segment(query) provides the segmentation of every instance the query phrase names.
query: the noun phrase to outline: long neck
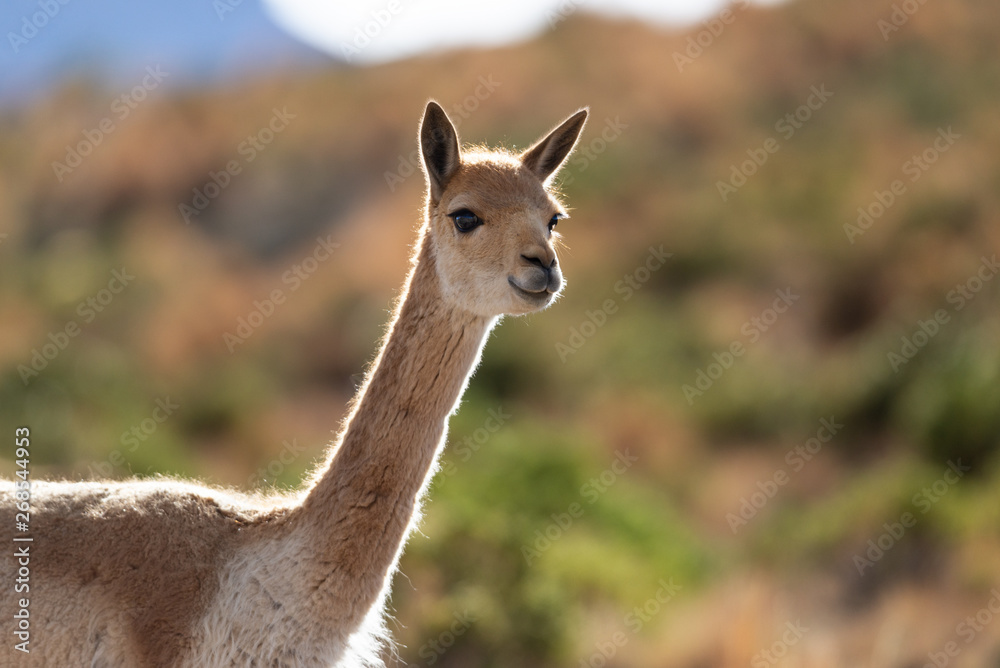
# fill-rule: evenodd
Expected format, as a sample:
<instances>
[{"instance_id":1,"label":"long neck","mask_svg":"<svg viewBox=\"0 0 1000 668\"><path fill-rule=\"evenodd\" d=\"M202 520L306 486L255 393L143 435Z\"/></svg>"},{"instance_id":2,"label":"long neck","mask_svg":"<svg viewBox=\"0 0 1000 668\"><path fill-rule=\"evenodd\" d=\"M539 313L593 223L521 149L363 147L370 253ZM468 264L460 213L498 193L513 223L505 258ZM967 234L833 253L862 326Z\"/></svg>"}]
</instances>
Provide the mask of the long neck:
<instances>
[{"instance_id":1,"label":"long neck","mask_svg":"<svg viewBox=\"0 0 1000 668\"><path fill-rule=\"evenodd\" d=\"M417 512L420 497L444 441L447 420L461 397L494 320L451 308L443 302L429 242L424 238L390 331L359 395L334 454L299 509L296 522L315 552L310 572L303 574L316 592L313 600L332 616L350 624L359 620L379 600Z\"/></svg>"}]
</instances>

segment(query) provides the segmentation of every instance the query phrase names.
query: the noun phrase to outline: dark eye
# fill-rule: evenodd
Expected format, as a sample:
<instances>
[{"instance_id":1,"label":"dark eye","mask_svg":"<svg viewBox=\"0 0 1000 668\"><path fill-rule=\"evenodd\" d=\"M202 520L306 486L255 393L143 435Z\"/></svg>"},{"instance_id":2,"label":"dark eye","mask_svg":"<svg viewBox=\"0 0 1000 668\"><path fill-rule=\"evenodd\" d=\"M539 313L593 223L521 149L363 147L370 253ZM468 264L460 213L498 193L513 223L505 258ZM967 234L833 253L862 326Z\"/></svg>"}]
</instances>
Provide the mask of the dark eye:
<instances>
[{"instance_id":1,"label":"dark eye","mask_svg":"<svg viewBox=\"0 0 1000 668\"><path fill-rule=\"evenodd\" d=\"M468 209L461 209L448 215L453 221L455 226L459 231L464 233L469 232L482 224L483 221L476 215Z\"/></svg>"},{"instance_id":2,"label":"dark eye","mask_svg":"<svg viewBox=\"0 0 1000 668\"><path fill-rule=\"evenodd\" d=\"M567 217L563 214L554 214L548 224L548 228L550 233L557 224L559 220Z\"/></svg>"}]
</instances>

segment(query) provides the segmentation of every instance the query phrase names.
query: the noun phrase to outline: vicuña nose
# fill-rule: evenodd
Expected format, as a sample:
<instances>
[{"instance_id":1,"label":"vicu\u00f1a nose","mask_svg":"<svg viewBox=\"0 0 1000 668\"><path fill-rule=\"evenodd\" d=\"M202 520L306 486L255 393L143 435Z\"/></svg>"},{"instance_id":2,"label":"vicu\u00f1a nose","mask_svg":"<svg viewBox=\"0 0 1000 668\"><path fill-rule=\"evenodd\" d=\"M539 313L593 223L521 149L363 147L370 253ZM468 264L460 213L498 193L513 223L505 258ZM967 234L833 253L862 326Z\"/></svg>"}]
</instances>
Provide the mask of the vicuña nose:
<instances>
[{"instance_id":1,"label":"vicu\u00f1a nose","mask_svg":"<svg viewBox=\"0 0 1000 668\"><path fill-rule=\"evenodd\" d=\"M530 256L521 254L521 258L530 264L538 267L544 271L548 275L558 262L554 256L547 264L545 259L534 255Z\"/></svg>"}]
</instances>

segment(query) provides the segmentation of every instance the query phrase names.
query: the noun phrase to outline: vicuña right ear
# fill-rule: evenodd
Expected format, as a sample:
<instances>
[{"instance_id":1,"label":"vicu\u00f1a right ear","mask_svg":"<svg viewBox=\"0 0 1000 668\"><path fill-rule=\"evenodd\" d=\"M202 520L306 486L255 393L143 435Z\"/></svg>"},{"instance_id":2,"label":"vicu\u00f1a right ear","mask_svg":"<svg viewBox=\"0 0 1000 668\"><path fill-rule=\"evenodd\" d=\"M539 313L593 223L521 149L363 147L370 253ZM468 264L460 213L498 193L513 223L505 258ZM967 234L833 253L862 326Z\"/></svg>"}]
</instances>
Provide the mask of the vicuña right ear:
<instances>
[{"instance_id":1,"label":"vicu\u00f1a right ear","mask_svg":"<svg viewBox=\"0 0 1000 668\"><path fill-rule=\"evenodd\" d=\"M547 182L559 169L574 147L582 131L589 112L588 108L584 108L571 116L560 125L522 154L521 159L523 165L538 176L543 182Z\"/></svg>"},{"instance_id":2,"label":"vicu\u00f1a right ear","mask_svg":"<svg viewBox=\"0 0 1000 668\"><path fill-rule=\"evenodd\" d=\"M460 164L460 153L457 132L443 109L435 101L429 101L421 122L420 135L421 153L432 201L438 201L448 183Z\"/></svg>"}]
</instances>

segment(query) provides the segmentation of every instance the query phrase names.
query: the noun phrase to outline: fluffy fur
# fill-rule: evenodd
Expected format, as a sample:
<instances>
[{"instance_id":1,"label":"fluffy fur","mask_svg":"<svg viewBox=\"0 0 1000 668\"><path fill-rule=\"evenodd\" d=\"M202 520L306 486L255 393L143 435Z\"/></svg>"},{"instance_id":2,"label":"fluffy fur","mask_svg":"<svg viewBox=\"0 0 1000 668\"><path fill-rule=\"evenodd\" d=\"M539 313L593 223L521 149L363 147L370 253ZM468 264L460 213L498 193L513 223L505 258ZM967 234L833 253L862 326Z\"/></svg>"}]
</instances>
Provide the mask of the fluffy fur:
<instances>
[{"instance_id":1,"label":"fluffy fur","mask_svg":"<svg viewBox=\"0 0 1000 668\"><path fill-rule=\"evenodd\" d=\"M461 153L455 129L439 105L430 102L421 124L420 139L428 183L425 219L402 296L380 351L325 463L299 493L269 499L164 479L125 482L35 483L32 490L31 654L18 656L17 665L192 668L263 666L292 668L377 665L386 634L381 613L403 544L419 518L419 505L445 441L446 426L478 362L487 335L500 315L529 313L549 305L563 286L548 221L563 210L547 184L574 146L588 113L582 109L521 156L499 151ZM6 548L0 552L0 572L16 573L10 532L14 525L13 484L0 487L0 525ZM471 232L458 232L450 215L458 209L474 211L484 223ZM11 621L19 596L7 585L0 596L0 618ZM9 647L0 662L8 666Z\"/></svg>"}]
</instances>

